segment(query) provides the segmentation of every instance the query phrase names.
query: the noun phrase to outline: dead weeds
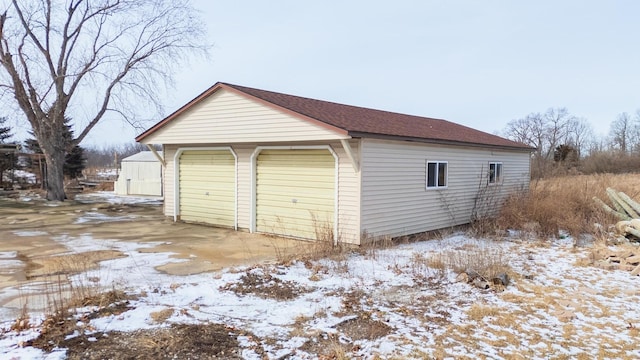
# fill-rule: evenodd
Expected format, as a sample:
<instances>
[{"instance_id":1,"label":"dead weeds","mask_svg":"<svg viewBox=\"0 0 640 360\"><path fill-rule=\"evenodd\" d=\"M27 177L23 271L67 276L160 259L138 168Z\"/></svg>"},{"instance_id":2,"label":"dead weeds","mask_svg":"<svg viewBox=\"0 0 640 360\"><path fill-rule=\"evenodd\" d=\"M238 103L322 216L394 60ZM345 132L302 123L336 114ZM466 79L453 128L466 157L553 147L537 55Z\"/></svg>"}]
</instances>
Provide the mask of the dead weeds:
<instances>
[{"instance_id":1,"label":"dead weeds","mask_svg":"<svg viewBox=\"0 0 640 360\"><path fill-rule=\"evenodd\" d=\"M125 360L188 359L241 359L241 349L237 340L238 332L233 328L220 324L206 324L198 325L174 324L169 327L149 330L139 330L131 333L123 332L97 333L86 336L77 336L61 342L59 346L68 349L67 355L69 360L78 360L121 359Z\"/></svg>"},{"instance_id":2,"label":"dead weeds","mask_svg":"<svg viewBox=\"0 0 640 360\"><path fill-rule=\"evenodd\" d=\"M129 302L136 297L128 295L121 291L114 290L81 299L73 299L64 306L57 307L48 315L40 326L40 335L29 344L33 346L48 351L61 346L67 337L77 331L82 333L86 330L91 330L87 325L90 320L102 317L121 314L134 308ZM86 313L79 315L73 310L78 307L93 307L97 309Z\"/></svg>"},{"instance_id":3,"label":"dead weeds","mask_svg":"<svg viewBox=\"0 0 640 360\"><path fill-rule=\"evenodd\" d=\"M362 312L356 317L342 322L335 327L341 335L345 336L352 340L374 340L386 336L392 331L391 327L381 321L372 319L371 315L366 312Z\"/></svg>"},{"instance_id":4,"label":"dead weeds","mask_svg":"<svg viewBox=\"0 0 640 360\"><path fill-rule=\"evenodd\" d=\"M334 326L336 333L324 333L318 336L313 337L302 346L300 350L316 355L321 359L348 359L353 357L346 355L357 353L361 348L357 341L364 340L375 340L388 335L394 330L383 322L372 318L370 313L362 311L355 316L347 319Z\"/></svg>"},{"instance_id":5,"label":"dead weeds","mask_svg":"<svg viewBox=\"0 0 640 360\"><path fill-rule=\"evenodd\" d=\"M255 269L246 272L246 274L242 275L239 282L235 283L229 283L222 287L220 290L231 291L239 295L244 295L251 294L265 299L288 300L294 299L301 295L310 291L310 290L295 282L282 280L263 271L255 271Z\"/></svg>"}]
</instances>

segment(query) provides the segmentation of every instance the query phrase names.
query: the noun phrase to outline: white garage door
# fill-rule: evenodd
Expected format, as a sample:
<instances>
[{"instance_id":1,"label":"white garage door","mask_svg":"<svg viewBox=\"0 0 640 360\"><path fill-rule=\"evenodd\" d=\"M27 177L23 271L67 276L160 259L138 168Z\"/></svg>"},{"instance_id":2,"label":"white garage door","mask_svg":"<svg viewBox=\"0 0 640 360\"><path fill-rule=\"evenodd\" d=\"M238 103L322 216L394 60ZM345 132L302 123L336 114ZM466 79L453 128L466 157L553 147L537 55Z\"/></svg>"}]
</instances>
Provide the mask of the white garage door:
<instances>
[{"instance_id":1,"label":"white garage door","mask_svg":"<svg viewBox=\"0 0 640 360\"><path fill-rule=\"evenodd\" d=\"M235 223L235 158L229 150L194 150L192 151L184 151L181 155L179 161L179 183L180 217L183 221L206 223L220 226L233 227Z\"/></svg>"},{"instance_id":2,"label":"white garage door","mask_svg":"<svg viewBox=\"0 0 640 360\"><path fill-rule=\"evenodd\" d=\"M263 150L257 158L256 175L256 231L309 239L328 240L333 240L335 201L335 159L328 150L318 150L303 149L299 150Z\"/></svg>"}]
</instances>

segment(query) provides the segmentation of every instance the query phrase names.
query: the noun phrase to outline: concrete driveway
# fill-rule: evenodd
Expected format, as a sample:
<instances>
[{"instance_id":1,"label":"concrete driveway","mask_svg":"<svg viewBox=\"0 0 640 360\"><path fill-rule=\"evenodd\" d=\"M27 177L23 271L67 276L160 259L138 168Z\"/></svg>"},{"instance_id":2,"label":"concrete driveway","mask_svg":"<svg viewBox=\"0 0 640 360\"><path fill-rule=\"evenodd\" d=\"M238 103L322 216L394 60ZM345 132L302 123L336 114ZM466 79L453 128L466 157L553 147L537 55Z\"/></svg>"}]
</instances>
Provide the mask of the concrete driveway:
<instances>
[{"instance_id":1,"label":"concrete driveway","mask_svg":"<svg viewBox=\"0 0 640 360\"><path fill-rule=\"evenodd\" d=\"M164 216L159 201L132 201L116 204L105 202L113 198L85 197L85 202L72 201L53 203L23 197L19 199L0 199L0 295L0 306L16 306L16 290L19 285L22 297L26 288L33 289L35 285L57 278L88 270L102 261L130 256L129 247L140 253L168 253L166 262L152 264L156 270L174 275L185 275L213 271L228 267L271 262L305 249L310 243L194 224L176 223ZM169 261L182 258L181 262Z\"/></svg>"}]
</instances>

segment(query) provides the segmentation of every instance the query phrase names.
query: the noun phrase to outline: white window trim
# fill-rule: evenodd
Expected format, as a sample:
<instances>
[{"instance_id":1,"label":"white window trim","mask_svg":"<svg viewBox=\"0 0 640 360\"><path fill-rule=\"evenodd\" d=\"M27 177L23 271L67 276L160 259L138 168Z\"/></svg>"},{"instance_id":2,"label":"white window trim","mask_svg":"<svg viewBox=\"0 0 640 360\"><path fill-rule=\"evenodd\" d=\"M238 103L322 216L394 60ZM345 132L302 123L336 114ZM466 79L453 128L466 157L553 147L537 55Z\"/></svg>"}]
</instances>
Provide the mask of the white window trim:
<instances>
[{"instance_id":1,"label":"white window trim","mask_svg":"<svg viewBox=\"0 0 640 360\"><path fill-rule=\"evenodd\" d=\"M426 160L425 165L425 189L428 190L436 190L447 189L449 181L448 180L448 172L449 170L448 161L432 160ZM429 166L427 166L431 163L440 164L444 163L446 165L445 176L445 185L443 186L439 186L437 185L438 175L440 174L436 174L436 186L428 186L428 181L429 175L428 171ZM436 166L436 170L438 171L439 166Z\"/></svg>"},{"instance_id":2,"label":"white window trim","mask_svg":"<svg viewBox=\"0 0 640 360\"><path fill-rule=\"evenodd\" d=\"M502 162L494 161L490 162L489 162L487 178L487 184L490 186L499 185L503 183L504 177L504 166ZM491 182L491 165L495 165L497 169L498 164L499 166L500 164L500 172L499 176L496 181Z\"/></svg>"}]
</instances>

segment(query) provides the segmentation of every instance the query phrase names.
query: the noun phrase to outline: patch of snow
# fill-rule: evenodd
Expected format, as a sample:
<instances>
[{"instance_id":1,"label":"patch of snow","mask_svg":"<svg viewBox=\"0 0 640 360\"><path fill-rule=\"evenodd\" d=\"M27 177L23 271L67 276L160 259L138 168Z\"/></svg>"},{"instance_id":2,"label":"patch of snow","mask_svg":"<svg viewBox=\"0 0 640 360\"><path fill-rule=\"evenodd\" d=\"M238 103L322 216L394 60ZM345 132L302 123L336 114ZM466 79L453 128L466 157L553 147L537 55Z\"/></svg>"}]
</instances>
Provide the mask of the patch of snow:
<instances>
[{"instance_id":1,"label":"patch of snow","mask_svg":"<svg viewBox=\"0 0 640 360\"><path fill-rule=\"evenodd\" d=\"M75 220L74 224L95 223L114 222L133 219L137 217L136 215L131 215L111 216L97 212L87 212Z\"/></svg>"},{"instance_id":2,"label":"patch of snow","mask_svg":"<svg viewBox=\"0 0 640 360\"><path fill-rule=\"evenodd\" d=\"M19 178L24 179L27 183L34 184L36 183L36 175L30 172L29 172L22 170L14 170L13 173L14 179L18 179Z\"/></svg>"},{"instance_id":3,"label":"patch of snow","mask_svg":"<svg viewBox=\"0 0 640 360\"><path fill-rule=\"evenodd\" d=\"M44 231L13 231L14 234L18 236L24 237L41 236L48 235L48 233Z\"/></svg>"},{"instance_id":4,"label":"patch of snow","mask_svg":"<svg viewBox=\"0 0 640 360\"><path fill-rule=\"evenodd\" d=\"M75 200L84 203L93 203L104 202L112 204L138 204L161 205L163 201L163 197L153 196L143 196L123 195L119 195L112 191L98 191L100 192L95 192L76 195Z\"/></svg>"},{"instance_id":5,"label":"patch of snow","mask_svg":"<svg viewBox=\"0 0 640 360\"><path fill-rule=\"evenodd\" d=\"M0 259L0 275L7 275L12 274L17 272L22 268L24 267L24 263L22 261L18 260L12 260Z\"/></svg>"},{"instance_id":6,"label":"patch of snow","mask_svg":"<svg viewBox=\"0 0 640 360\"><path fill-rule=\"evenodd\" d=\"M101 169L96 172L97 177L98 176L105 177L116 176L118 173L118 169L113 168L110 168L106 169Z\"/></svg>"},{"instance_id":7,"label":"patch of snow","mask_svg":"<svg viewBox=\"0 0 640 360\"><path fill-rule=\"evenodd\" d=\"M17 257L17 251L0 251L0 260L7 259L12 259L16 257Z\"/></svg>"}]
</instances>

